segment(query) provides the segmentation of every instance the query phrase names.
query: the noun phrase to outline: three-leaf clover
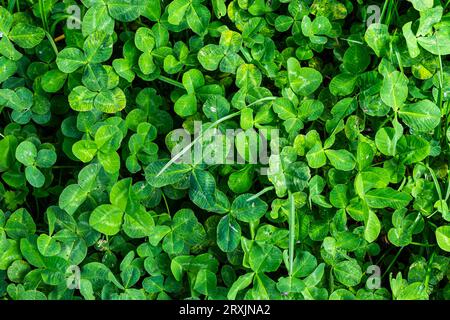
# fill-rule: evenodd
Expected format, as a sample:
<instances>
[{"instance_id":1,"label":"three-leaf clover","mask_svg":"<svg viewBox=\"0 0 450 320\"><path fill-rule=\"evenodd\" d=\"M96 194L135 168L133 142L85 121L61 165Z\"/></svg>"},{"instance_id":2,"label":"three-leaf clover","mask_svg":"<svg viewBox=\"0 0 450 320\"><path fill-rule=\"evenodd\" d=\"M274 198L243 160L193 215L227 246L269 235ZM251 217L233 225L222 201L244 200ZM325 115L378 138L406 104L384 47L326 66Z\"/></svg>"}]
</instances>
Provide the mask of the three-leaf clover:
<instances>
[{"instance_id":1,"label":"three-leaf clover","mask_svg":"<svg viewBox=\"0 0 450 320\"><path fill-rule=\"evenodd\" d=\"M39 146L39 149L32 141L22 141L17 147L15 154L17 160L25 166L25 176L28 182L33 186L37 188L42 187L45 183L46 179L45 175L41 171L42 168L50 168L55 164L57 156L52 146L44 145Z\"/></svg>"}]
</instances>

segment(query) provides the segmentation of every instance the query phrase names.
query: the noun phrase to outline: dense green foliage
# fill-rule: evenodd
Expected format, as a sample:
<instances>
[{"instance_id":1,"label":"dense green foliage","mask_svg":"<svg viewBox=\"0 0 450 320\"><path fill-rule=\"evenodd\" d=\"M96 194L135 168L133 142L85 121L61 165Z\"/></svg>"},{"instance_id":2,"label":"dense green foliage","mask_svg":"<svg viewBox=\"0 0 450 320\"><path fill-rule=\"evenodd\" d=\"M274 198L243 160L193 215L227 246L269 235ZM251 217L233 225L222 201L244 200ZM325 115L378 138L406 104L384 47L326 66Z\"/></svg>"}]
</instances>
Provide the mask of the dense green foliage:
<instances>
[{"instance_id":1,"label":"dense green foliage","mask_svg":"<svg viewBox=\"0 0 450 320\"><path fill-rule=\"evenodd\" d=\"M0 0L0 299L450 299L450 213L448 209L450 186L448 161L450 154L450 0L234 0L167 0ZM247 163L214 164L180 163L169 159L176 149L180 158L194 149L179 150L171 137L177 128L194 135L194 121L202 121L206 129L222 131L240 128L256 133L265 131L272 145L279 143L280 154L273 153L268 164L252 162L250 135L233 146ZM207 148L210 142L201 135L196 142ZM279 129L279 139L273 139L272 129Z\"/></svg>"}]
</instances>

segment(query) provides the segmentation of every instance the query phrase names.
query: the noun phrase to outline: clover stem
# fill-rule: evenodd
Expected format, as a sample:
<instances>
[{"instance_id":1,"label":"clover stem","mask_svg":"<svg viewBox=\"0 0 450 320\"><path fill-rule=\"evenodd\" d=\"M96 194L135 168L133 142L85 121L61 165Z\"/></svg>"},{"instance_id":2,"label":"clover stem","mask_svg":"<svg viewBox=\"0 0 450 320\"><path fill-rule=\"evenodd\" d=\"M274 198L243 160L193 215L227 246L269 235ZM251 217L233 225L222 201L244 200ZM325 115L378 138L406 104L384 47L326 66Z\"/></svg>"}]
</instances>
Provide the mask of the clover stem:
<instances>
[{"instance_id":1,"label":"clover stem","mask_svg":"<svg viewBox=\"0 0 450 320\"><path fill-rule=\"evenodd\" d=\"M448 174L447 180L448 184L447 185L447 189L445 199L446 202L449 199L450 195L450 171Z\"/></svg>"},{"instance_id":2,"label":"clover stem","mask_svg":"<svg viewBox=\"0 0 450 320\"><path fill-rule=\"evenodd\" d=\"M16 5L16 0L11 0L8 2L8 6L7 8L10 13L12 13L15 5Z\"/></svg>"},{"instance_id":3,"label":"clover stem","mask_svg":"<svg viewBox=\"0 0 450 320\"><path fill-rule=\"evenodd\" d=\"M409 244L423 247L433 247L437 245L435 244L427 244L415 242L412 242Z\"/></svg>"},{"instance_id":4,"label":"clover stem","mask_svg":"<svg viewBox=\"0 0 450 320\"><path fill-rule=\"evenodd\" d=\"M381 278L383 279L389 272L392 267L405 247L403 245L398 251L396 255L395 255L393 259L390 263L388 267L384 273Z\"/></svg>"},{"instance_id":5,"label":"clover stem","mask_svg":"<svg viewBox=\"0 0 450 320\"><path fill-rule=\"evenodd\" d=\"M382 10L379 20L379 23L382 23L385 13L386 9L387 9L387 5L389 1L390 0L385 0Z\"/></svg>"},{"instance_id":6,"label":"clover stem","mask_svg":"<svg viewBox=\"0 0 450 320\"><path fill-rule=\"evenodd\" d=\"M428 220L428 223L434 230L438 228L435 224Z\"/></svg>"},{"instance_id":7,"label":"clover stem","mask_svg":"<svg viewBox=\"0 0 450 320\"><path fill-rule=\"evenodd\" d=\"M44 8L45 8L44 4L42 0L39 0L39 5L40 17L42 21L43 26L45 31L48 32L48 23L46 14L44 12Z\"/></svg>"},{"instance_id":8,"label":"clover stem","mask_svg":"<svg viewBox=\"0 0 450 320\"><path fill-rule=\"evenodd\" d=\"M161 75L156 79L158 79L169 84L173 85L182 89L185 89L182 83L179 82L170 78Z\"/></svg>"},{"instance_id":9,"label":"clover stem","mask_svg":"<svg viewBox=\"0 0 450 320\"><path fill-rule=\"evenodd\" d=\"M399 50L395 50L395 53L397 60L398 61L401 72L402 73L404 74L403 63L402 65L401 57L398 51Z\"/></svg>"},{"instance_id":10,"label":"clover stem","mask_svg":"<svg viewBox=\"0 0 450 320\"><path fill-rule=\"evenodd\" d=\"M406 183L406 177L404 177L401 183L401 184L397 190L400 191L402 190Z\"/></svg>"},{"instance_id":11,"label":"clover stem","mask_svg":"<svg viewBox=\"0 0 450 320\"><path fill-rule=\"evenodd\" d=\"M379 265L383 260L390 252L393 248L391 247L387 249L380 258L376 261L375 265Z\"/></svg>"},{"instance_id":12,"label":"clover stem","mask_svg":"<svg viewBox=\"0 0 450 320\"><path fill-rule=\"evenodd\" d=\"M167 164L159 171L156 177L158 177L168 168L187 152L201 139L203 138L203 134L221 123L230 119L236 116L240 115L242 109L238 111L223 117L215 121L214 123L210 124L206 130L200 132L200 134L196 138L173 157L169 160ZM262 102L276 99L276 97L265 97L255 101L247 106L248 107ZM161 76L172 81L172 79Z\"/></svg>"},{"instance_id":13,"label":"clover stem","mask_svg":"<svg viewBox=\"0 0 450 320\"><path fill-rule=\"evenodd\" d=\"M432 270L432 264L435 256L435 252L433 252L431 257L427 265L425 281L424 280L424 285L426 289L427 291L428 289L429 283Z\"/></svg>"},{"instance_id":14,"label":"clover stem","mask_svg":"<svg viewBox=\"0 0 450 320\"><path fill-rule=\"evenodd\" d=\"M249 223L250 227L251 239L254 240L255 238L255 230L257 227L259 223L259 220L255 221Z\"/></svg>"},{"instance_id":15,"label":"clover stem","mask_svg":"<svg viewBox=\"0 0 450 320\"><path fill-rule=\"evenodd\" d=\"M250 201L254 200L254 199L258 198L265 193L274 189L274 186L271 186L267 187L255 194L246 200L247 202Z\"/></svg>"},{"instance_id":16,"label":"clover stem","mask_svg":"<svg viewBox=\"0 0 450 320\"><path fill-rule=\"evenodd\" d=\"M445 137L447 137L448 125L449 125L450 117L449 109L450 105L450 101L447 101L445 111L445 125L444 129ZM446 149L448 149L449 144L446 144ZM447 142L450 143L450 139L447 138Z\"/></svg>"},{"instance_id":17,"label":"clover stem","mask_svg":"<svg viewBox=\"0 0 450 320\"><path fill-rule=\"evenodd\" d=\"M52 48L56 55L58 55L58 53L59 53L56 45L51 35L46 31L45 30L45 34L47 38L50 43Z\"/></svg>"},{"instance_id":18,"label":"clover stem","mask_svg":"<svg viewBox=\"0 0 450 320\"><path fill-rule=\"evenodd\" d=\"M167 200L164 194L164 192L161 192L163 199L164 200L167 211L167 212L169 215L170 217L170 211Z\"/></svg>"},{"instance_id":19,"label":"clover stem","mask_svg":"<svg viewBox=\"0 0 450 320\"><path fill-rule=\"evenodd\" d=\"M394 11L394 5L392 0L386 0L384 5L383 8L382 17L384 12L385 14L385 9L389 9L387 11L386 20L383 22L388 26L389 26L391 22L392 18L392 14ZM381 21L381 16L380 18L380 23Z\"/></svg>"},{"instance_id":20,"label":"clover stem","mask_svg":"<svg viewBox=\"0 0 450 320\"><path fill-rule=\"evenodd\" d=\"M433 216L438 212L438 210L434 210L433 213L427 216L426 215L427 219L429 219Z\"/></svg>"},{"instance_id":21,"label":"clover stem","mask_svg":"<svg viewBox=\"0 0 450 320\"><path fill-rule=\"evenodd\" d=\"M438 194L439 199L442 203L443 197L442 199L442 194L440 186L436 176L432 168L431 169L427 163L426 165L425 165L427 169L428 169L430 173L434 184L437 192Z\"/></svg>"},{"instance_id":22,"label":"clover stem","mask_svg":"<svg viewBox=\"0 0 450 320\"><path fill-rule=\"evenodd\" d=\"M256 104L266 101L274 100L278 98L277 97L273 97L274 96L270 97L265 97L257 100L253 102L246 106L249 107L250 107Z\"/></svg>"},{"instance_id":23,"label":"clover stem","mask_svg":"<svg viewBox=\"0 0 450 320\"><path fill-rule=\"evenodd\" d=\"M347 41L347 42L359 44L363 45L364 43L360 41L350 39L344 38L338 38L338 39Z\"/></svg>"},{"instance_id":24,"label":"clover stem","mask_svg":"<svg viewBox=\"0 0 450 320\"><path fill-rule=\"evenodd\" d=\"M440 53L439 56L440 68L439 85L439 107L442 111L443 97L443 76L442 61Z\"/></svg>"},{"instance_id":25,"label":"clover stem","mask_svg":"<svg viewBox=\"0 0 450 320\"><path fill-rule=\"evenodd\" d=\"M50 28L50 33L53 35L55 33L56 27L59 22L67 20L68 18L75 19L76 19L76 17L69 15L64 15L54 21L52 24ZM81 20L80 23L81 25Z\"/></svg>"},{"instance_id":26,"label":"clover stem","mask_svg":"<svg viewBox=\"0 0 450 320\"><path fill-rule=\"evenodd\" d=\"M392 267L395 262L398 258L402 251L406 246L402 246L397 253L382 276L381 278L383 279L388 273ZM411 230L414 230L416 226L420 219L422 213L418 212L417 216L413 223L411 227Z\"/></svg>"},{"instance_id":27,"label":"clover stem","mask_svg":"<svg viewBox=\"0 0 450 320\"><path fill-rule=\"evenodd\" d=\"M203 132L207 131L217 125L224 121L228 120L240 114L241 111L238 111L234 113L226 116L216 121L212 124L204 131L203 131L190 143L185 147L170 160L169 161L159 172L156 176L157 177L158 177L169 167L183 155L192 148L192 146L196 144L203 136Z\"/></svg>"},{"instance_id":28,"label":"clover stem","mask_svg":"<svg viewBox=\"0 0 450 320\"><path fill-rule=\"evenodd\" d=\"M333 291L334 291L334 281L333 272L333 268L334 267L330 268L329 275L329 280L330 290Z\"/></svg>"},{"instance_id":29,"label":"clover stem","mask_svg":"<svg viewBox=\"0 0 450 320\"><path fill-rule=\"evenodd\" d=\"M288 194L289 202L289 276L292 276L293 270L294 253L295 239L295 207L294 198L291 192L289 190Z\"/></svg>"}]
</instances>

